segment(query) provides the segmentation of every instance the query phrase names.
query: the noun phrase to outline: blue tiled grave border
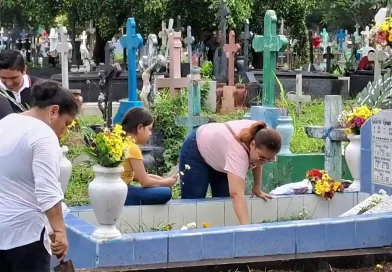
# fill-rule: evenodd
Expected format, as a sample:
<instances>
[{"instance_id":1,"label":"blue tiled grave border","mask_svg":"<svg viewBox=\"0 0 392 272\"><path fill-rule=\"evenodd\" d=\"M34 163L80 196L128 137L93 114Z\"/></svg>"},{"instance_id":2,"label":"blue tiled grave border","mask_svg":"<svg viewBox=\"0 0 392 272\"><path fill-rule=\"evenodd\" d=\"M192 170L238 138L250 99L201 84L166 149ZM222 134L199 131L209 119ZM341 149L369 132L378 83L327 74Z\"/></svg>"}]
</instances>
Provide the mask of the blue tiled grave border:
<instances>
[{"instance_id":1,"label":"blue tiled grave border","mask_svg":"<svg viewBox=\"0 0 392 272\"><path fill-rule=\"evenodd\" d=\"M218 259L226 260L236 258L242 258L287 255L305 254L328 251L347 250L383 247L392 246L392 213L381 213L383 214L363 215L340 218L330 218L259 224L241 226L201 229L186 231L175 231L125 234L119 239L106 242L98 242L90 237L96 227L72 214L68 214L65 219L70 247L69 256L77 269L118 266L141 266L168 267L173 266L177 263L190 263L195 264Z\"/></svg>"}]
</instances>

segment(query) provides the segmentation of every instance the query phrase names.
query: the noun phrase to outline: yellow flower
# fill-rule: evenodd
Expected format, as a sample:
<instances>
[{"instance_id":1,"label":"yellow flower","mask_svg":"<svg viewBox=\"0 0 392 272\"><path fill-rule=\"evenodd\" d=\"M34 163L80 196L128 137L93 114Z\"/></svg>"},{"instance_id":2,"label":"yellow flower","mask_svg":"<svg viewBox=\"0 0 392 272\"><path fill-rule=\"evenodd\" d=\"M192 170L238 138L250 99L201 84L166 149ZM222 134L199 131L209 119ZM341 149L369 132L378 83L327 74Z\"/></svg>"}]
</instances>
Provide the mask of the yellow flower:
<instances>
[{"instance_id":1,"label":"yellow flower","mask_svg":"<svg viewBox=\"0 0 392 272\"><path fill-rule=\"evenodd\" d=\"M379 264L378 265L377 263L376 268L381 269L383 269L383 266Z\"/></svg>"},{"instance_id":2,"label":"yellow flower","mask_svg":"<svg viewBox=\"0 0 392 272\"><path fill-rule=\"evenodd\" d=\"M336 182L336 180L333 184L333 190L336 191L340 188L341 184L340 182Z\"/></svg>"},{"instance_id":3,"label":"yellow flower","mask_svg":"<svg viewBox=\"0 0 392 272\"><path fill-rule=\"evenodd\" d=\"M210 224L205 222L201 225L203 225L203 228L210 228Z\"/></svg>"}]
</instances>

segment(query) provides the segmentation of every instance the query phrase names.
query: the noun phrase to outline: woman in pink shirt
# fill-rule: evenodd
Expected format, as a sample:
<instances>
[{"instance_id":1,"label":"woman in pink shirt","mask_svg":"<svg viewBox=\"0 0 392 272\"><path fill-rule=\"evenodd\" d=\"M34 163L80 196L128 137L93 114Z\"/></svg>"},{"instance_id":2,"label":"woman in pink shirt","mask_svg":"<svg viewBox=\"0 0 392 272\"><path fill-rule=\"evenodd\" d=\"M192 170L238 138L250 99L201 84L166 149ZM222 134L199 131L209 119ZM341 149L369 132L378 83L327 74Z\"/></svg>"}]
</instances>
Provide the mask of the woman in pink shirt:
<instances>
[{"instance_id":1,"label":"woman in pink shirt","mask_svg":"<svg viewBox=\"0 0 392 272\"><path fill-rule=\"evenodd\" d=\"M179 158L180 164L180 170L185 169L186 164L191 167L181 178L181 194L183 199L192 199L205 198L207 193L208 185L210 185L213 197L231 197L233 202L234 209L241 224L249 224L250 222L248 214L245 193L245 178L249 169L252 169L254 180L252 195L266 200L272 197L261 190L262 167L264 163L274 161L277 154L281 148L281 138L278 132L273 129L267 127L264 122L248 120L237 120L224 123L210 123L202 126L196 129L186 138L181 149Z\"/></svg>"}]
</instances>

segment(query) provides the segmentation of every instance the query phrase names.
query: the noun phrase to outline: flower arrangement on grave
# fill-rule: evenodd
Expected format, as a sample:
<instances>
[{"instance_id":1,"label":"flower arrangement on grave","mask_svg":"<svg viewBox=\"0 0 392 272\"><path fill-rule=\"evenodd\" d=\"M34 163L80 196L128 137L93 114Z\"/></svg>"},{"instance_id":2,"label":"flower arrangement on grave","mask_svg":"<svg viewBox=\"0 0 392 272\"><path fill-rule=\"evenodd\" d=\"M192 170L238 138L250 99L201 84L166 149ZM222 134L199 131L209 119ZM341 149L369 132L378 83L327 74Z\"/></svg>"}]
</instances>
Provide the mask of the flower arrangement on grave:
<instances>
[{"instance_id":1,"label":"flower arrangement on grave","mask_svg":"<svg viewBox=\"0 0 392 272\"><path fill-rule=\"evenodd\" d=\"M371 108L367 105L363 105L361 106L355 107L348 111L342 111L340 115L338 117L338 121L340 125L344 128L347 135L360 135L360 129L365 122L372 116L378 112L379 112L379 108Z\"/></svg>"},{"instance_id":2,"label":"flower arrangement on grave","mask_svg":"<svg viewBox=\"0 0 392 272\"><path fill-rule=\"evenodd\" d=\"M324 197L327 201L331 200L336 192L341 192L345 191L343 185L339 182L335 181L329 176L325 170L314 169L310 169L306 174L306 177L311 183L313 187L313 192L317 195Z\"/></svg>"},{"instance_id":3,"label":"flower arrangement on grave","mask_svg":"<svg viewBox=\"0 0 392 272\"><path fill-rule=\"evenodd\" d=\"M101 166L104 167L111 168L120 166L126 158L126 153L130 146L130 139L126 137L126 133L120 125L115 125L114 129L104 128L103 132L95 133L89 128L84 128L85 130L89 130L85 133L86 137L88 146L84 150L84 152Z\"/></svg>"},{"instance_id":4,"label":"flower arrangement on grave","mask_svg":"<svg viewBox=\"0 0 392 272\"><path fill-rule=\"evenodd\" d=\"M194 222L190 222L192 223L189 223L182 227L181 228L180 230L188 230L195 229L197 228L197 224ZM208 228L211 226L207 223L204 223L202 224L203 228Z\"/></svg>"},{"instance_id":5,"label":"flower arrangement on grave","mask_svg":"<svg viewBox=\"0 0 392 272\"><path fill-rule=\"evenodd\" d=\"M369 39L371 43L375 44L379 47L384 48L388 45L392 43L392 17L388 17L384 19L384 21L378 24L374 25L371 29L369 33Z\"/></svg>"}]
</instances>

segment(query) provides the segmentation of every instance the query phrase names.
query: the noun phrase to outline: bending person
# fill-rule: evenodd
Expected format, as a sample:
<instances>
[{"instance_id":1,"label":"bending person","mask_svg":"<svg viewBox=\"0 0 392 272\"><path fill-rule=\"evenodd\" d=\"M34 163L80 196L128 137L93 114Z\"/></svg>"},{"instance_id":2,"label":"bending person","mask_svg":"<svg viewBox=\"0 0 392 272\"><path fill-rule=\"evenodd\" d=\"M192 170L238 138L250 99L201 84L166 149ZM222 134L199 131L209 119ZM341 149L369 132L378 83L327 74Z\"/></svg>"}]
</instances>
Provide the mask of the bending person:
<instances>
[{"instance_id":1,"label":"bending person","mask_svg":"<svg viewBox=\"0 0 392 272\"><path fill-rule=\"evenodd\" d=\"M141 150L139 146L147 143L152 133L151 132L153 124L153 117L150 112L142 108L133 108L126 113L122 122L123 129L131 139L131 145L128 151L127 158L123 165L124 171L121 178L128 184L128 194L126 200L125 205L154 205L167 203L172 197L172 193L170 187L176 183L177 178L175 177L164 178L156 175L147 174L145 169ZM138 181L141 186L135 186L130 184L134 181Z\"/></svg>"},{"instance_id":2,"label":"bending person","mask_svg":"<svg viewBox=\"0 0 392 272\"><path fill-rule=\"evenodd\" d=\"M180 151L180 170L185 169L186 164L190 165L190 170L185 173L181 178L181 195L183 199L190 199L205 198L209 184L210 185L213 197L231 197L236 214L241 224L249 224L250 220L248 215L245 194L245 178L249 169L252 169L254 183L252 195L266 200L272 197L261 190L262 166L264 163L274 161L277 154L281 148L281 138L278 132L273 129L268 128L264 122L260 122L248 120L238 120L225 123L210 123L202 126L193 131L186 139Z\"/></svg>"}]
</instances>

